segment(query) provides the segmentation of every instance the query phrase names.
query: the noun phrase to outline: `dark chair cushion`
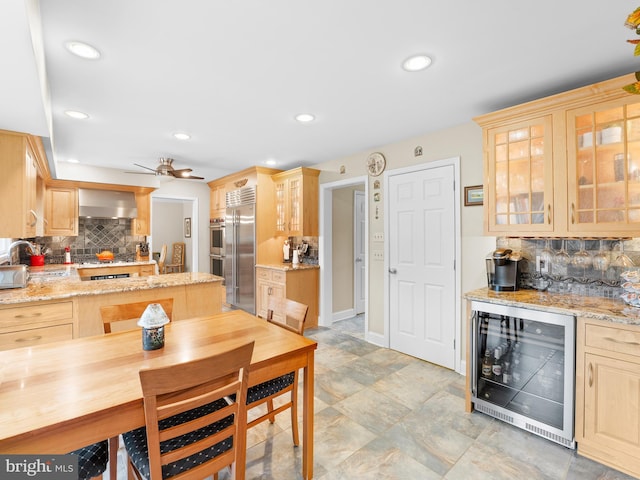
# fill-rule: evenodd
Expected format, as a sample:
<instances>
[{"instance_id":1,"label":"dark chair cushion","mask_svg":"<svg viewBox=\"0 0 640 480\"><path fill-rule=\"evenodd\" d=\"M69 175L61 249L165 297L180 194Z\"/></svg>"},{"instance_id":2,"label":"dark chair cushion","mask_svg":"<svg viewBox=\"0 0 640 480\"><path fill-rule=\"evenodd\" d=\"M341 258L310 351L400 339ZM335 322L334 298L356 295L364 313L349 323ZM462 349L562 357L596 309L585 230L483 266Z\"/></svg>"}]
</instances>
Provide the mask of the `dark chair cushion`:
<instances>
[{"instance_id":1,"label":"dark chair cushion","mask_svg":"<svg viewBox=\"0 0 640 480\"><path fill-rule=\"evenodd\" d=\"M78 480L86 480L102 474L106 470L109 458L108 445L107 439L105 440L74 451L69 453L78 456Z\"/></svg>"},{"instance_id":2,"label":"dark chair cushion","mask_svg":"<svg viewBox=\"0 0 640 480\"><path fill-rule=\"evenodd\" d=\"M145 426L123 434L124 445L131 460L137 469L144 478L149 479L150 475L146 431ZM162 467L163 478L169 478L198 465L229 450L234 444L231 436L215 445L189 457ZM162 454L195 442L214 434L233 424L233 414L216 422L189 433L161 443L160 448ZM211 413L228 405L224 398L216 401L160 421L159 426L160 430L184 423L189 420Z\"/></svg>"},{"instance_id":3,"label":"dark chair cushion","mask_svg":"<svg viewBox=\"0 0 640 480\"><path fill-rule=\"evenodd\" d=\"M249 388L247 392L247 406L259 400L263 399L280 391L293 384L294 378L294 371L274 379L270 380Z\"/></svg>"}]
</instances>

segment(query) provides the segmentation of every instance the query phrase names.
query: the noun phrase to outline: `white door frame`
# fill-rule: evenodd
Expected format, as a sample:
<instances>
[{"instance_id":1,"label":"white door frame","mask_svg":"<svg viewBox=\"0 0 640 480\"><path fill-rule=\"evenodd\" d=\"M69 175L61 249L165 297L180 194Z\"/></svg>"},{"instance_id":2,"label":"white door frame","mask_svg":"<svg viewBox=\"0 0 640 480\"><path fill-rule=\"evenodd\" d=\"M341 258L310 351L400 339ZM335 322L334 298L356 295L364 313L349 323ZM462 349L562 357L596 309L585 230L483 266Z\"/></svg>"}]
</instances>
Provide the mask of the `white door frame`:
<instances>
[{"instance_id":1,"label":"white door frame","mask_svg":"<svg viewBox=\"0 0 640 480\"><path fill-rule=\"evenodd\" d=\"M319 255L320 277L320 303L319 326L329 327L333 324L332 309L332 234L332 190L364 184L365 202L365 217L368 219L368 178L367 176L360 176L338 181L320 184L319 201ZM365 339L368 334L368 258L367 252L369 241L365 242ZM367 219L365 223L365 238L368 239L369 223Z\"/></svg>"},{"instance_id":2,"label":"white door frame","mask_svg":"<svg viewBox=\"0 0 640 480\"><path fill-rule=\"evenodd\" d=\"M360 275L361 272L360 263L357 259L361 253L363 262L366 258L366 237L363 238L361 243L358 242L359 221L364 220L366 229L367 219L364 215L364 212L361 214L358 208L358 199L361 198L364 206L366 203L366 197L364 191L355 190L353 200L354 213L353 222L353 254L354 258L353 267L353 305L354 313L358 314L360 304L358 299L360 291L364 291L365 280L364 275ZM363 298L362 312L366 312L366 304ZM362 244L362 251L359 249ZM364 237L364 232L361 233Z\"/></svg>"},{"instance_id":3,"label":"white door frame","mask_svg":"<svg viewBox=\"0 0 640 480\"><path fill-rule=\"evenodd\" d=\"M384 191L389 193L389 176L409 173L421 170L453 165L454 169L454 213L455 245L454 249L455 259L455 291L454 295L455 311L455 370L459 373L464 374L460 349L462 344L461 305L461 222L460 199L460 156L439 160L416 165L390 170L384 173ZM390 310L389 287L389 257L390 253L389 244L385 240L384 248L384 345L389 348L390 342ZM384 215L384 238L389 239L389 215ZM384 212L389 212L389 200L388 195L384 195Z\"/></svg>"},{"instance_id":4,"label":"white door frame","mask_svg":"<svg viewBox=\"0 0 640 480\"><path fill-rule=\"evenodd\" d=\"M195 272L199 271L199 234L198 236L199 228L198 216L199 206L199 199L196 197L190 197L162 194L157 194L151 193L150 217L153 218L153 199L164 199L181 201L185 203L187 202L191 202L191 243L192 250L191 259L191 271ZM153 251L153 237L151 234L150 251ZM153 227L151 224L150 229L150 233L153 234ZM166 255L172 255L169 251Z\"/></svg>"}]
</instances>

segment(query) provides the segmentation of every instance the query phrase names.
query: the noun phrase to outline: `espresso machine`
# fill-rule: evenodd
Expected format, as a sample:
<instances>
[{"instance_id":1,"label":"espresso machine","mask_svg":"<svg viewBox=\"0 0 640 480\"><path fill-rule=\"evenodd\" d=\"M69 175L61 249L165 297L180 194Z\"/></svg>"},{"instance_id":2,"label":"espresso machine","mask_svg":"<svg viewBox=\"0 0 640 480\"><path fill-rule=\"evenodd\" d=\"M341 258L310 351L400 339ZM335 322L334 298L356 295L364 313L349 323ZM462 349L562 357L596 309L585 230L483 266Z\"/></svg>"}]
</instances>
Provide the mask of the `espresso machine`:
<instances>
[{"instance_id":1,"label":"espresso machine","mask_svg":"<svg viewBox=\"0 0 640 480\"><path fill-rule=\"evenodd\" d=\"M488 285L489 289L496 291L515 291L519 289L520 283L521 270L520 263L523 260L519 253L515 253L510 249L498 248L486 257L486 262Z\"/></svg>"}]
</instances>

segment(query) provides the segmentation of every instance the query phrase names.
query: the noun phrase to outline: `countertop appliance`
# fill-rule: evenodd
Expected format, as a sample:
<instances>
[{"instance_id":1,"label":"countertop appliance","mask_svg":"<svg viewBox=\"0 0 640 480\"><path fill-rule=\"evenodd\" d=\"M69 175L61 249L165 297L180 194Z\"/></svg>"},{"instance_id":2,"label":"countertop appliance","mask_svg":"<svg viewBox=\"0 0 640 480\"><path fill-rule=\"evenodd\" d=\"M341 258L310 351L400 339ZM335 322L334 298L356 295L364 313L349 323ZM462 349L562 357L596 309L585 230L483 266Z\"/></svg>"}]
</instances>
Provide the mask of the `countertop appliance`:
<instances>
[{"instance_id":1,"label":"countertop appliance","mask_svg":"<svg viewBox=\"0 0 640 480\"><path fill-rule=\"evenodd\" d=\"M247 187L232 191L226 193L225 242L224 274L226 291L226 301L231 306L255 314L255 252L256 244L255 227L256 191L255 187Z\"/></svg>"},{"instance_id":2,"label":"countertop appliance","mask_svg":"<svg viewBox=\"0 0 640 480\"><path fill-rule=\"evenodd\" d=\"M519 289L521 272L520 264L522 257L517 253L515 253L510 249L499 248L489 254L486 259L486 263L488 286L491 290L498 291L515 291Z\"/></svg>"},{"instance_id":3,"label":"countertop appliance","mask_svg":"<svg viewBox=\"0 0 640 480\"><path fill-rule=\"evenodd\" d=\"M22 264L20 265L4 265L0 266L0 289L22 288L26 287L29 279L29 270L27 266Z\"/></svg>"},{"instance_id":4,"label":"countertop appliance","mask_svg":"<svg viewBox=\"0 0 640 480\"><path fill-rule=\"evenodd\" d=\"M570 448L575 448L574 433L575 345L575 316L482 302L472 301L471 356L471 399L475 409L479 411Z\"/></svg>"}]
</instances>

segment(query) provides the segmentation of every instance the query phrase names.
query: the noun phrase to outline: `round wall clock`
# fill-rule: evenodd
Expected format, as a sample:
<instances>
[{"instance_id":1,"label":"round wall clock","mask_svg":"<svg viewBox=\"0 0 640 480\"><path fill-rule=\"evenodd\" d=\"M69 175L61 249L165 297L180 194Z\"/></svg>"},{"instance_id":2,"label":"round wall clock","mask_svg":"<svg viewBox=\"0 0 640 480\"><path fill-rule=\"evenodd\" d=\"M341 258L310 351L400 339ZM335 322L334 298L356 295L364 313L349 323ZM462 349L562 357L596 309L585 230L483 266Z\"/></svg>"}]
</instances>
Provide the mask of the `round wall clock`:
<instances>
[{"instance_id":1,"label":"round wall clock","mask_svg":"<svg viewBox=\"0 0 640 480\"><path fill-rule=\"evenodd\" d=\"M369 175L374 176L378 176L384 171L386 164L385 158L382 154L378 152L374 152L368 156L366 162Z\"/></svg>"}]
</instances>

